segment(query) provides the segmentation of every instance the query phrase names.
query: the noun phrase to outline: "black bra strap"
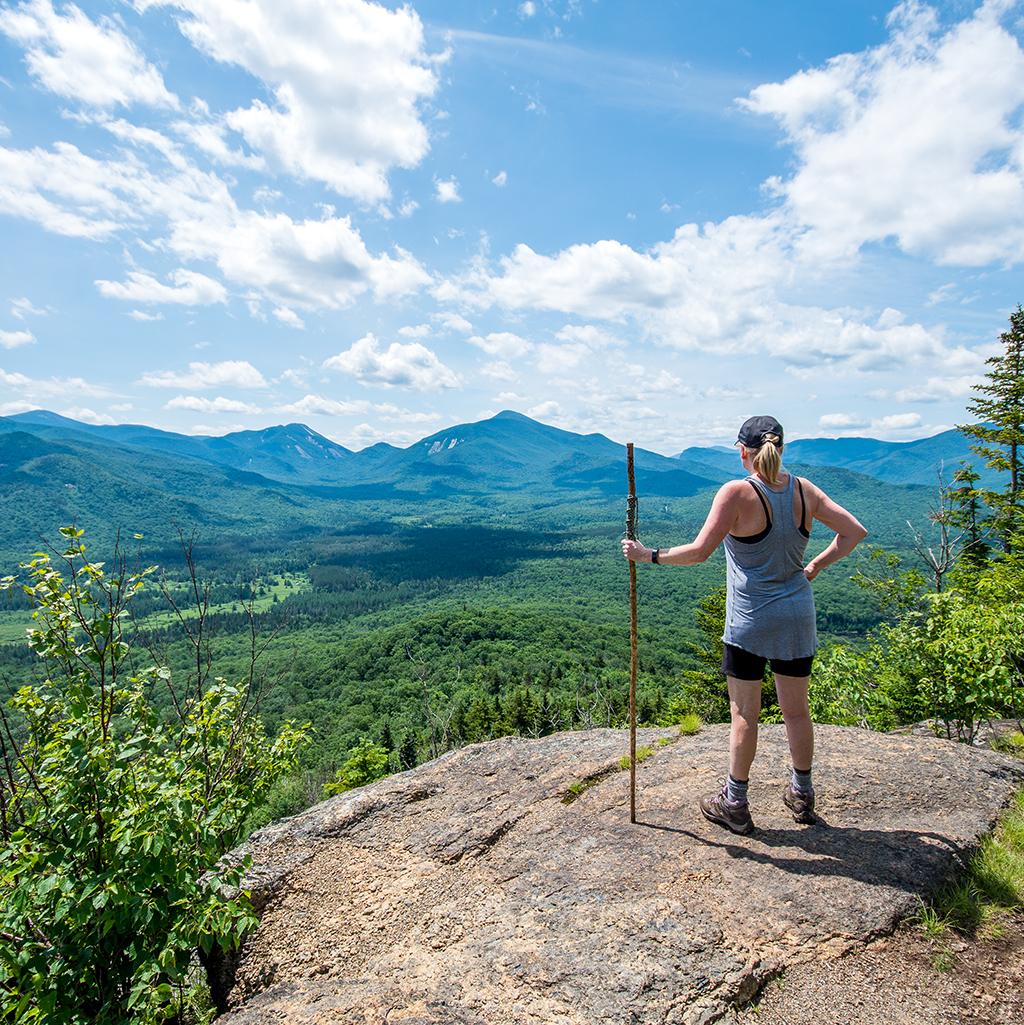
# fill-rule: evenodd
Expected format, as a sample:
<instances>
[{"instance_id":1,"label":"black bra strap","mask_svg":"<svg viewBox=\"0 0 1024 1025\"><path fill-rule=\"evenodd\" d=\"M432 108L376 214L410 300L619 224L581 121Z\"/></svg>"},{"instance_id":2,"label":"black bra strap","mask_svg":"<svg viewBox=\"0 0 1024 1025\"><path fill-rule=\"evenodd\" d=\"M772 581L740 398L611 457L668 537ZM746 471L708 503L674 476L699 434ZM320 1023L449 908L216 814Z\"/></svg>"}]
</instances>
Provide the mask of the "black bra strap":
<instances>
[{"instance_id":1,"label":"black bra strap","mask_svg":"<svg viewBox=\"0 0 1024 1025\"><path fill-rule=\"evenodd\" d=\"M756 483L748 478L748 482L758 496L763 507L766 519L766 524L770 527L772 523L772 519L767 501Z\"/></svg>"},{"instance_id":2,"label":"black bra strap","mask_svg":"<svg viewBox=\"0 0 1024 1025\"><path fill-rule=\"evenodd\" d=\"M809 535L809 529L806 525L806 506L804 492L800 478L796 476L796 482L800 497L801 507L801 514L799 528L800 532L807 536Z\"/></svg>"}]
</instances>

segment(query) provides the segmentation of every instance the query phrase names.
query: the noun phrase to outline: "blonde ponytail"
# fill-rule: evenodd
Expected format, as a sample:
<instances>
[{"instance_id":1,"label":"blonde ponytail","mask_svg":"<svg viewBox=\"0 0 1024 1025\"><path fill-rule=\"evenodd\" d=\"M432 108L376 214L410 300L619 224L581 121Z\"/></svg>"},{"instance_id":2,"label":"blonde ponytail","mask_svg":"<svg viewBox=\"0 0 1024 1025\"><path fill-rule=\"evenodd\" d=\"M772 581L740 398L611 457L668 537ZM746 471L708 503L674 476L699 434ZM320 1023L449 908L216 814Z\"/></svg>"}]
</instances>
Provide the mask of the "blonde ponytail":
<instances>
[{"instance_id":1,"label":"blonde ponytail","mask_svg":"<svg viewBox=\"0 0 1024 1025\"><path fill-rule=\"evenodd\" d=\"M752 465L757 473L773 486L778 484L781 467L781 447L779 435L771 433L765 433L762 437L762 444L754 452L752 459Z\"/></svg>"}]
</instances>

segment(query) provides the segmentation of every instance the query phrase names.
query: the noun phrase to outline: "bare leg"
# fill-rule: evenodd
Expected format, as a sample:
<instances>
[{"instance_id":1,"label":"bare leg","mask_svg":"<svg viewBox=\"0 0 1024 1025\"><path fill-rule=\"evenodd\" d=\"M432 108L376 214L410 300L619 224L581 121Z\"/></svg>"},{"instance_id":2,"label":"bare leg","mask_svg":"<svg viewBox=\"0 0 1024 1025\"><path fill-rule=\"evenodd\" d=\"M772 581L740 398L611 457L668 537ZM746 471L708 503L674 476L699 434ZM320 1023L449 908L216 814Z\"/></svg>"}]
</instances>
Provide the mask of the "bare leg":
<instances>
[{"instance_id":1,"label":"bare leg","mask_svg":"<svg viewBox=\"0 0 1024 1025\"><path fill-rule=\"evenodd\" d=\"M776 689L779 703L785 722L793 767L802 772L809 771L812 766L814 750L813 724L810 715L808 704L808 688L809 678L787 676L775 674Z\"/></svg>"},{"instance_id":2,"label":"bare leg","mask_svg":"<svg viewBox=\"0 0 1024 1025\"><path fill-rule=\"evenodd\" d=\"M730 773L735 780L747 780L756 751L758 734L758 724L761 702L761 681L745 681L727 676L731 713L730 754Z\"/></svg>"}]
</instances>

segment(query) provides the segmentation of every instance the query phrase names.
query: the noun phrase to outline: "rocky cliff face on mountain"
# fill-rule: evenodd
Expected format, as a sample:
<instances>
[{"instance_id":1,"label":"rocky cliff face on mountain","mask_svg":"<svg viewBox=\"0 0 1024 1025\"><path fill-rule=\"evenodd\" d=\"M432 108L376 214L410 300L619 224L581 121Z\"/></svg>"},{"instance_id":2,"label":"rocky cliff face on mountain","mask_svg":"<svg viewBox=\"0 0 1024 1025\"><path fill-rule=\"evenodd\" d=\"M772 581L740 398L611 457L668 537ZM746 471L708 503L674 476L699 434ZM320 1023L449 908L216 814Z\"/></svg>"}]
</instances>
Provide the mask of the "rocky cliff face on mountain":
<instances>
[{"instance_id":1,"label":"rocky cliff face on mountain","mask_svg":"<svg viewBox=\"0 0 1024 1025\"><path fill-rule=\"evenodd\" d=\"M507 738L455 751L408 772L329 800L255 834L247 846L255 861L251 884L262 922L221 976L231 1010L219 1020L226 1025L377 1023L488 1025L709 1022L719 1018L785 965L834 957L894 928L971 848L1024 777L1024 766L1004 756L940 740L820 726L816 775L822 821L814 827L795 824L779 798L789 763L782 726L764 726L750 792L757 832L742 839L702 820L695 804L699 795L716 788L726 765L727 726L713 726L690 738L670 730L640 730L639 743L654 750L638 767L638 821L629 823L628 773L618 769L629 735L616 729L563 733L535 740Z\"/></svg>"}]
</instances>

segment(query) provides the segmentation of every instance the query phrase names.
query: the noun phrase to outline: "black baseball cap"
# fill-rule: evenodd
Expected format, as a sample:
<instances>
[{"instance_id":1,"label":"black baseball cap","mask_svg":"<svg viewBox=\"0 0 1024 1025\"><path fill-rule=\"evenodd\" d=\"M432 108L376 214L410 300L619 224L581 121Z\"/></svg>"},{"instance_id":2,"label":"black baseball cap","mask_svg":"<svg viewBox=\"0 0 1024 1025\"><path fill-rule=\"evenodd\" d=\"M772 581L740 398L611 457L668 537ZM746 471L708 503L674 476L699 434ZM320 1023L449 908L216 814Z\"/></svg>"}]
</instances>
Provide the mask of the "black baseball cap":
<instances>
[{"instance_id":1,"label":"black baseball cap","mask_svg":"<svg viewBox=\"0 0 1024 1025\"><path fill-rule=\"evenodd\" d=\"M745 420L738 433L737 441L748 448L759 448L764 442L764 434L777 434L780 446L783 442L783 429L781 425L773 416L755 416Z\"/></svg>"}]
</instances>

